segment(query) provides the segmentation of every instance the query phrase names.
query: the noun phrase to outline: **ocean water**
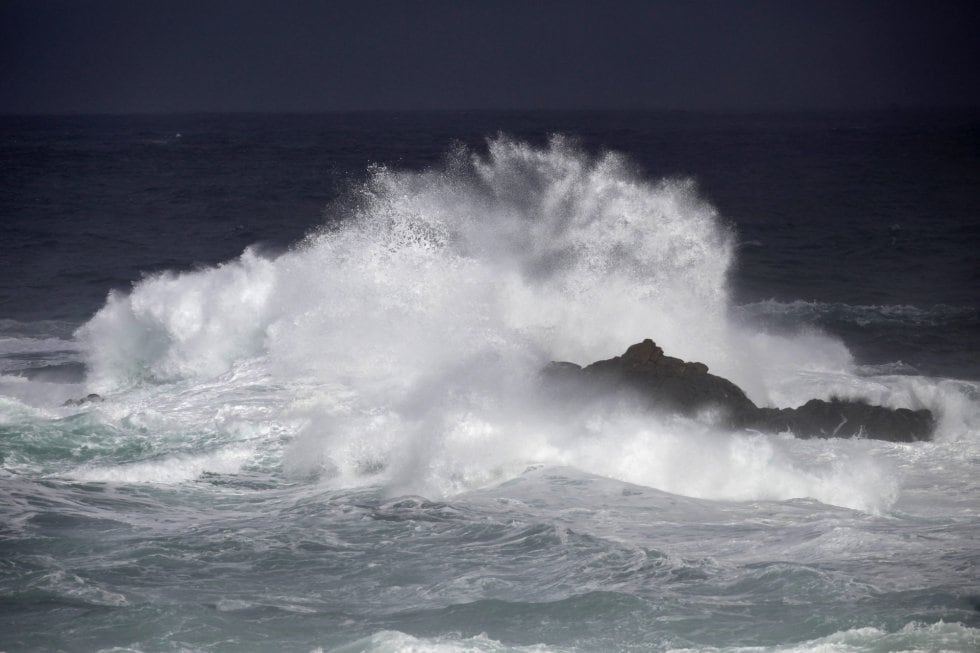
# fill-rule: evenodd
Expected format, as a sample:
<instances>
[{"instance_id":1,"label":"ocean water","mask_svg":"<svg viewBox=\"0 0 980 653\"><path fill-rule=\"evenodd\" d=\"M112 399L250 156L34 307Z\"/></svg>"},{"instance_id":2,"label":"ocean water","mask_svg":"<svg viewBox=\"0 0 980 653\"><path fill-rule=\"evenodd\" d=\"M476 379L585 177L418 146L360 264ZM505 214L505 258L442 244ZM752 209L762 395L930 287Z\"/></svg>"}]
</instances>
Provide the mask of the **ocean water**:
<instances>
[{"instance_id":1,"label":"ocean water","mask_svg":"<svg viewBox=\"0 0 980 653\"><path fill-rule=\"evenodd\" d=\"M886 112L857 114L499 113L37 117L0 117L0 651L977 651L980 638L980 114ZM642 412L633 405L558 406L541 392L538 371L552 359L587 363L616 355L648 336L674 356L701 362L740 385L759 405L790 406L834 395L935 412L935 440L910 444L723 431L702 420ZM103 400L64 405L93 392Z\"/></svg>"}]
</instances>

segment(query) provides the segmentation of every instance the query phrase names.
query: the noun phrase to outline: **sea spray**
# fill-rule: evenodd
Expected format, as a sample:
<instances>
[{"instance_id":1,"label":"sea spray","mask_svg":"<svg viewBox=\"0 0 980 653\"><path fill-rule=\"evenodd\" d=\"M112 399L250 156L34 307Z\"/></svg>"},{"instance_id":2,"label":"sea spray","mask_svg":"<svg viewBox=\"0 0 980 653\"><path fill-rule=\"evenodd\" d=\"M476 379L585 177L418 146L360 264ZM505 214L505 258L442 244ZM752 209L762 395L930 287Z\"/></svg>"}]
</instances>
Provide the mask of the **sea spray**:
<instances>
[{"instance_id":1,"label":"sea spray","mask_svg":"<svg viewBox=\"0 0 980 653\"><path fill-rule=\"evenodd\" d=\"M430 367L428 354L439 348L450 358L480 348L482 337L496 350L515 342L534 348L537 357L585 360L616 353L626 344L650 333L677 355L722 360L729 356L726 339L727 277L732 255L731 235L688 181L649 182L636 176L622 158L611 153L592 159L559 137L543 150L502 138L490 142L486 157L459 152L444 169L413 173L376 168L341 225L316 233L291 252L270 261L249 250L238 260L208 270L153 276L138 284L131 295L111 295L106 307L79 332L87 348L93 386L106 391L137 379L162 380L219 374L244 356L288 356L299 348L302 360L320 359L337 368L336 351L383 348L386 340L425 346L422 355L403 361L415 370ZM447 334L459 341L454 349L441 342Z\"/></svg>"},{"instance_id":2,"label":"sea spray","mask_svg":"<svg viewBox=\"0 0 980 653\"><path fill-rule=\"evenodd\" d=\"M545 408L536 393L538 369L550 360L588 362L620 353L628 344L651 336L673 355L702 362L743 386L756 401L764 403L801 369L813 374L847 374L852 362L844 345L818 332L773 336L732 318L727 281L735 250L732 233L689 180L645 180L624 158L611 152L591 157L560 136L541 149L503 137L489 141L486 154L457 150L443 168L406 173L377 166L340 211L346 219L317 231L284 255L269 258L249 249L240 258L214 268L147 277L128 295L113 293L102 310L77 333L85 349L91 390L124 398L127 392L169 384L167 391L225 382L232 397L243 366L255 371L287 399L281 415L296 425L282 463L291 476L314 476L339 487L380 484L392 491L445 495L511 477L530 463L562 464L707 498L785 498L808 496L873 510L894 488L847 491L854 469L802 470L782 454L777 439L760 441L705 431L704 425L681 420L641 420L632 407L614 406L601 415L566 413ZM199 424L202 415L189 409L172 416Z\"/></svg>"}]
</instances>

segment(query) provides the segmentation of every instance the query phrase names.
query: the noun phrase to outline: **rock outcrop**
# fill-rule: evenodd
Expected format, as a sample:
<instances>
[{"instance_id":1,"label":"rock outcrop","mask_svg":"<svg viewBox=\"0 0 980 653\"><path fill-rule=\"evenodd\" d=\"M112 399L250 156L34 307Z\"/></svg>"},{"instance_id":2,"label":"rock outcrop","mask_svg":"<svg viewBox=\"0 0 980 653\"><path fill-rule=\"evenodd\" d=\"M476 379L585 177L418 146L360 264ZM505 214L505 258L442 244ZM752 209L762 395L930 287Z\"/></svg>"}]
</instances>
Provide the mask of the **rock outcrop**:
<instances>
[{"instance_id":1,"label":"rock outcrop","mask_svg":"<svg viewBox=\"0 0 980 653\"><path fill-rule=\"evenodd\" d=\"M99 395L95 393L91 393L85 397L77 399L69 399L62 404L64 406L80 406L85 404L102 402L103 398Z\"/></svg>"},{"instance_id":2,"label":"rock outcrop","mask_svg":"<svg viewBox=\"0 0 980 653\"><path fill-rule=\"evenodd\" d=\"M902 442L930 439L935 426L934 418L929 410L892 409L873 405L863 401L835 399L828 401L814 399L797 408L759 408L731 381L709 373L706 365L696 362L687 362L667 355L651 340L647 339L628 348L622 356L593 363L585 367L565 362L550 363L542 372L550 389L559 395L578 401L609 396L634 396L653 410L695 417L709 412L715 423L727 428L775 432L790 431L800 438L862 437Z\"/></svg>"}]
</instances>

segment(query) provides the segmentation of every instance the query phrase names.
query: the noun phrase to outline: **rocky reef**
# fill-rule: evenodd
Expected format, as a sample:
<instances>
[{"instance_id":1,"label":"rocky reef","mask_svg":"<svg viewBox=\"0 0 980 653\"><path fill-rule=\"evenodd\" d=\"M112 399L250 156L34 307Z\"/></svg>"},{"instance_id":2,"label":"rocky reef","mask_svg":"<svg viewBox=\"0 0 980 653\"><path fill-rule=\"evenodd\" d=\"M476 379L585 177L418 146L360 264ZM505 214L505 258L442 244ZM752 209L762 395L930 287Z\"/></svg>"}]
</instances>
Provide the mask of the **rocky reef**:
<instances>
[{"instance_id":1,"label":"rocky reef","mask_svg":"<svg viewBox=\"0 0 980 653\"><path fill-rule=\"evenodd\" d=\"M737 385L722 377L711 374L703 363L686 361L666 355L651 339L629 346L623 355L582 367L573 363L553 362L541 372L548 388L558 396L579 401L600 400L609 396L633 396L653 410L691 416L710 415L713 422L725 428L777 432L789 431L801 438L861 437L898 442L908 442L931 439L935 426L935 419L929 410L890 409L863 401L833 398L828 401L814 398L798 408L761 408L755 405Z\"/></svg>"}]
</instances>

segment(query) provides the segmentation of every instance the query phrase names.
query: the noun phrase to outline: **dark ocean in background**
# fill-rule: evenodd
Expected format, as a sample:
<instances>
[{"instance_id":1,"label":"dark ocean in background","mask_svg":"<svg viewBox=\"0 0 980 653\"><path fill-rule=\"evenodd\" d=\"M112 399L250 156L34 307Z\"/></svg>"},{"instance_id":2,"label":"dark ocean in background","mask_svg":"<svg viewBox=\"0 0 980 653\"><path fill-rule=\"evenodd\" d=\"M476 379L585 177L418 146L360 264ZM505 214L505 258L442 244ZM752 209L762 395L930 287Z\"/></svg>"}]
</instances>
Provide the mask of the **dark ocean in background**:
<instances>
[{"instance_id":1,"label":"dark ocean in background","mask_svg":"<svg viewBox=\"0 0 980 653\"><path fill-rule=\"evenodd\" d=\"M980 651L980 113L893 112L770 114L448 112L396 114L0 117L0 651L818 651ZM929 408L940 417L935 442L908 444L722 432L707 422L641 414L620 405L596 414L558 414L536 396L535 374L549 359L591 363L646 337L737 382L760 405L796 406L813 397L862 397L890 407ZM64 407L93 391L105 401Z\"/></svg>"}]
</instances>

